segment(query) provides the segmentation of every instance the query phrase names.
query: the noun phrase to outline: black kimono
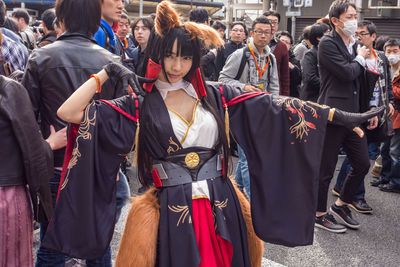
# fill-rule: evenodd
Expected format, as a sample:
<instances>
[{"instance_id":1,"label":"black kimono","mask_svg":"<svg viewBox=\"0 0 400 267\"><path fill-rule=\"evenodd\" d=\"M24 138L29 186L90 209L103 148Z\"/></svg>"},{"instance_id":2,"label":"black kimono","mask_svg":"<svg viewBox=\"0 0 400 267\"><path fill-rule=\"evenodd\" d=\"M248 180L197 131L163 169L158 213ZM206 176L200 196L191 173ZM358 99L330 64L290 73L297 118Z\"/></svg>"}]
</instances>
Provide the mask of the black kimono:
<instances>
[{"instance_id":1,"label":"black kimono","mask_svg":"<svg viewBox=\"0 0 400 267\"><path fill-rule=\"evenodd\" d=\"M328 113L329 109L295 99L255 92L242 94L235 88L214 84L209 86L211 97L216 103L223 119L224 107L228 107L231 134L244 150L248 161L251 180L251 204L253 224L257 234L263 241L289 246L307 245L312 244L317 195L318 175ZM161 160L183 149L174 134L167 109L158 91L154 89L140 101L129 95L109 102L93 102L88 105L82 120L60 193L54 216L47 231L43 245L74 257L89 259L101 257L105 253L113 234L115 215L115 182L120 162L133 149L137 120L140 116L140 127L152 127L146 136L146 148L153 160ZM160 207L160 220L158 252L158 266L198 266L200 260L193 227L190 223L192 197L191 183L160 188L158 192ZM209 179L210 202L216 212L215 217L216 233L233 245L232 266L249 266L245 226L236 195L231 183L222 179ZM169 206L187 207L188 216L185 221ZM228 204L223 209L215 208L215 204L226 200ZM138 103L145 108L138 110Z\"/></svg>"}]
</instances>

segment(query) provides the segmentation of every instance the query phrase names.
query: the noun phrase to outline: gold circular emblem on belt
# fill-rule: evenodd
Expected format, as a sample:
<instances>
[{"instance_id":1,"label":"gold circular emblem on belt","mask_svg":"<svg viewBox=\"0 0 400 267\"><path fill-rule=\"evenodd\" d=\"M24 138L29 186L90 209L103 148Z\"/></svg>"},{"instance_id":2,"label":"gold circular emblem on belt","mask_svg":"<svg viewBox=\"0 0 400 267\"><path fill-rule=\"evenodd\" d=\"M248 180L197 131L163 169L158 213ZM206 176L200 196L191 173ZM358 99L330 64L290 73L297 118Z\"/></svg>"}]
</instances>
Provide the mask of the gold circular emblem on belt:
<instances>
[{"instance_id":1,"label":"gold circular emblem on belt","mask_svg":"<svg viewBox=\"0 0 400 267\"><path fill-rule=\"evenodd\" d=\"M200 163L200 159L199 155L195 152L189 152L185 157L185 162L188 167L195 167Z\"/></svg>"}]
</instances>

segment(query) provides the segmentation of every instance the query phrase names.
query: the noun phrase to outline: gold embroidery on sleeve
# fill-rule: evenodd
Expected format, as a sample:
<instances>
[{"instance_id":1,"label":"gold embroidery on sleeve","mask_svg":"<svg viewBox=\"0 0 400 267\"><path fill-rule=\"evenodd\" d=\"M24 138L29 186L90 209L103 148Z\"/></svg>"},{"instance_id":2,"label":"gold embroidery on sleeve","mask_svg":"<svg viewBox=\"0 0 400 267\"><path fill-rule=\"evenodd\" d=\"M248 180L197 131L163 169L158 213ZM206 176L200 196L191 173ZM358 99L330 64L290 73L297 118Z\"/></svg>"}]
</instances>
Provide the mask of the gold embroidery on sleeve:
<instances>
[{"instance_id":1,"label":"gold embroidery on sleeve","mask_svg":"<svg viewBox=\"0 0 400 267\"><path fill-rule=\"evenodd\" d=\"M69 180L69 174L71 169L77 164L78 160L81 156L81 154L79 150L79 144L78 140L81 139L91 139L92 135L89 131L91 126L94 126L96 122L96 112L94 112L93 117L89 119L89 109L96 104L93 100L86 108L84 113L83 120L80 125L75 142L75 146L72 152L72 155L69 163L67 169L66 175L60 190L63 190L67 184Z\"/></svg>"},{"instance_id":2,"label":"gold embroidery on sleeve","mask_svg":"<svg viewBox=\"0 0 400 267\"><path fill-rule=\"evenodd\" d=\"M185 206L177 205L178 206L172 205L173 206L168 205L168 208L172 211L176 213L181 213L181 214L178 221L176 226L178 227L180 223L184 224L186 219L189 215L188 222L190 225L192 222L191 216L189 214L189 208L186 204Z\"/></svg>"}]
</instances>

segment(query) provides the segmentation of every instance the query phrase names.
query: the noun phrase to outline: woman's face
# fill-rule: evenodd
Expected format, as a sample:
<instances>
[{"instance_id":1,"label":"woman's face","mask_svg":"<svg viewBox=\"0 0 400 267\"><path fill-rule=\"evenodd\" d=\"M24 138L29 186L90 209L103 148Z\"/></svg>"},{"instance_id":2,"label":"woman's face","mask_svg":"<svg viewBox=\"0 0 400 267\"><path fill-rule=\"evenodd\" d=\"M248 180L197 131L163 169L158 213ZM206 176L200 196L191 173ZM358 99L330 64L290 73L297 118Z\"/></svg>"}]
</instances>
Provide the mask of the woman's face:
<instances>
[{"instance_id":1,"label":"woman's face","mask_svg":"<svg viewBox=\"0 0 400 267\"><path fill-rule=\"evenodd\" d=\"M177 51L177 42L176 39L173 45L172 50L170 55L166 55L164 59L164 68L165 72L168 77L168 81L166 78L163 71L159 72L158 79L165 82L175 83L179 81L188 74L192 66L192 60L193 60L191 56L177 56L178 52Z\"/></svg>"}]
</instances>

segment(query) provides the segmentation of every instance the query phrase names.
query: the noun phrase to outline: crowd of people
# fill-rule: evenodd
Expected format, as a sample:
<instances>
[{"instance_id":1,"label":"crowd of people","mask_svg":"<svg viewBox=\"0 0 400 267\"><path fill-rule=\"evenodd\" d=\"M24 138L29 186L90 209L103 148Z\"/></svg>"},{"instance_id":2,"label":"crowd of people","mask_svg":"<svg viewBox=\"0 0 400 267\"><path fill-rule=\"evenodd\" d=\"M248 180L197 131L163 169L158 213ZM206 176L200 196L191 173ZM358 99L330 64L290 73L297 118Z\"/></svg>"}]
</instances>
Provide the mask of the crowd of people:
<instances>
[{"instance_id":1,"label":"crowd of people","mask_svg":"<svg viewBox=\"0 0 400 267\"><path fill-rule=\"evenodd\" d=\"M84 259L87 266L112 266L110 240L122 209L131 197L126 167L135 164L138 169L141 195L134 200L127 221L115 265L121 266L260 266L263 249L262 241L291 246L312 244L314 226L337 234L361 227L349 208L359 213L373 213L366 200L364 180L370 169L370 159L377 160L372 171L376 179L370 183L385 192L400 193L400 41L381 34L372 21L357 19L356 7L349 0L337 0L332 3L327 16L306 27L297 43L288 31L279 31L280 13L271 10L254 19L250 27L240 20L226 26L222 21L211 20L207 11L201 7L191 10L187 19L182 19L169 1L158 3L156 13L131 20L124 8L124 0L57 0L54 9L45 10L35 24L26 9L15 10L8 17L5 3L0 0L0 42L1 46L0 83L0 215L0 248L0 266L33 266L32 244L33 221L40 223L40 246L36 253L36 266L63 266L72 258ZM338 197L328 210L328 192L340 153L346 155L332 193ZM228 176L231 154L239 157L233 183ZM127 159L133 151L135 163Z\"/></svg>"}]
</instances>

